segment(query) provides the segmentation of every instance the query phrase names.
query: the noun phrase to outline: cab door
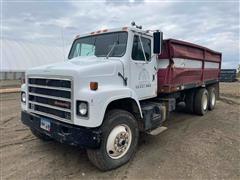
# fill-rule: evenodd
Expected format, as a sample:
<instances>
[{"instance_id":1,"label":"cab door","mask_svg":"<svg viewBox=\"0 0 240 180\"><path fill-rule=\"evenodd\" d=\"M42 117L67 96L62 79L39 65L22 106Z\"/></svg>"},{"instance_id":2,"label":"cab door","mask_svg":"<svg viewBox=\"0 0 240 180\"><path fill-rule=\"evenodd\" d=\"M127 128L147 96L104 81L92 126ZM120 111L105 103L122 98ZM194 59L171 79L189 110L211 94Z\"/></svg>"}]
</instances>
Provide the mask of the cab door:
<instances>
[{"instance_id":1,"label":"cab door","mask_svg":"<svg viewBox=\"0 0 240 180\"><path fill-rule=\"evenodd\" d=\"M140 34L136 33L133 37L132 50L130 61L131 88L135 91L139 99L140 100L149 98L158 96L157 95L157 66L156 57L153 53L153 38L150 36Z\"/></svg>"}]
</instances>

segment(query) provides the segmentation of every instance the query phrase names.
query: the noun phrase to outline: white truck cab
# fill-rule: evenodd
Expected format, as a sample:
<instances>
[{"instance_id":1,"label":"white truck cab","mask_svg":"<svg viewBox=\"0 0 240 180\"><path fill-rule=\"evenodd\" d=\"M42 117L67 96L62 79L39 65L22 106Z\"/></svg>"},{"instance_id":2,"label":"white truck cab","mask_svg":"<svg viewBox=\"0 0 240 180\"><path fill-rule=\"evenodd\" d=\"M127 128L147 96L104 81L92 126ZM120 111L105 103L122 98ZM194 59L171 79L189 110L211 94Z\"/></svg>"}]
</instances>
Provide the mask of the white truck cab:
<instances>
[{"instance_id":1,"label":"white truck cab","mask_svg":"<svg viewBox=\"0 0 240 180\"><path fill-rule=\"evenodd\" d=\"M144 128L144 116L143 112L144 106L140 102L157 96L157 56L160 52L162 39L162 33L155 31L155 48L154 43L153 34L142 30L138 27L126 27L115 29L108 29L90 33L76 37L73 43L67 60L64 62L42 66L30 69L26 73L26 83L22 85L21 90L22 122L28 126L34 135L44 140L48 140L53 139L62 142L87 148L89 158L100 170L109 170L117 167L127 162L133 155L137 145L139 130L150 130L154 127Z\"/></svg>"},{"instance_id":2,"label":"white truck cab","mask_svg":"<svg viewBox=\"0 0 240 180\"><path fill-rule=\"evenodd\" d=\"M61 121L85 127L97 127L102 124L106 109L111 102L128 97L136 105L141 116L142 116L141 110L139 102L141 100L152 98L157 96L157 80L156 76L157 68L156 54L153 53L153 39L152 34L148 33L136 28L125 27L116 29L99 31L77 37L74 41L67 60L65 62L42 66L28 70L26 74L27 83L22 86L22 90L26 92L27 97L35 93L34 88L59 89L54 86L44 87L52 80L64 80L70 83L69 90L65 87L59 87L64 91L70 91L71 95L71 120L63 118L55 117ZM76 108L78 102L86 103L87 111L87 115L82 115L77 112L80 108ZM32 102L27 98L25 104L22 104L23 109L27 111L32 111L30 106L26 105ZM97 90L91 90L91 84L96 84ZM54 98L60 100L65 97L60 97L56 95ZM48 98L49 92L46 91L44 98ZM35 81L44 81L42 86ZM30 89L34 92L25 91ZM58 105L66 106L63 103ZM142 52L144 48L145 53Z\"/></svg>"}]
</instances>

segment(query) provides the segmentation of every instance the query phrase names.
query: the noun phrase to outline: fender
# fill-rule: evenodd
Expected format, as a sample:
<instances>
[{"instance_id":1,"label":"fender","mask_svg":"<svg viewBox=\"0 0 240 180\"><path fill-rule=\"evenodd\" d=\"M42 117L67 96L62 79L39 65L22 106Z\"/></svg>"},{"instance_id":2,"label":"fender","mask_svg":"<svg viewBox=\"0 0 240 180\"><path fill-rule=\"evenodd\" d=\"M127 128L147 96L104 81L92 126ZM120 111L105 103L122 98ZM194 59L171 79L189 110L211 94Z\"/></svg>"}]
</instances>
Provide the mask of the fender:
<instances>
[{"instance_id":1,"label":"fender","mask_svg":"<svg viewBox=\"0 0 240 180\"><path fill-rule=\"evenodd\" d=\"M98 127L102 124L106 111L107 108L110 103L116 100L124 99L125 98L129 98L133 99L136 103L138 107L139 113L140 111L140 116L143 117L140 104L138 99L137 96L133 90L128 87L111 85L107 85L109 86L102 86L100 90L94 91L89 91L89 89L85 89L80 92L79 93L79 97L80 95L82 96L78 98L80 99L84 99L89 102L89 106L90 116L88 120L84 120L79 118L80 117L75 117L75 123L82 126L89 127Z\"/></svg>"},{"instance_id":2,"label":"fender","mask_svg":"<svg viewBox=\"0 0 240 180\"><path fill-rule=\"evenodd\" d=\"M108 105L112 102L116 100L120 100L125 98L129 98L133 99L136 103L138 107L138 109L140 113L141 118L143 118L141 107L139 101L135 92L131 89L127 87L121 89L120 89L118 89L119 91L119 93L118 93L113 96L109 97L106 101L104 105L104 110L101 112L104 112L104 115L105 115ZM108 93L114 91L113 89L109 89L109 92L105 92ZM102 122L103 122L104 116L102 118ZM116 89L116 87L113 88Z\"/></svg>"},{"instance_id":3,"label":"fender","mask_svg":"<svg viewBox=\"0 0 240 180\"><path fill-rule=\"evenodd\" d=\"M130 98L135 101L138 107L140 114L141 118L143 118L141 107L138 99L136 94L132 89L128 88L129 92L130 90L130 95L126 94L121 94L118 96L110 97L106 102L105 107L105 111L103 112L105 112L108 105L112 102L116 100L120 100L126 98Z\"/></svg>"}]
</instances>

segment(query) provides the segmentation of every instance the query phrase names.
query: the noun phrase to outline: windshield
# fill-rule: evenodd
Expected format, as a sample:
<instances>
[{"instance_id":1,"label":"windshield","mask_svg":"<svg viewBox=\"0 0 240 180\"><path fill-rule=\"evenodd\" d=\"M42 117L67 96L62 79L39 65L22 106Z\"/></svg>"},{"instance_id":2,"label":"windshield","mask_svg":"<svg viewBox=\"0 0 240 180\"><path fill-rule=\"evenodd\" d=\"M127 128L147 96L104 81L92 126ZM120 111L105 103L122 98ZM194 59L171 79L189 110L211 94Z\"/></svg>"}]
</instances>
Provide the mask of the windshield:
<instances>
[{"instance_id":1,"label":"windshield","mask_svg":"<svg viewBox=\"0 0 240 180\"><path fill-rule=\"evenodd\" d=\"M82 56L89 56L106 57L106 56L111 57L120 57L124 55L126 50L127 42L127 32L113 32L115 33L110 33L95 35L80 38L75 40L73 44L68 58L71 59L75 57Z\"/></svg>"}]
</instances>

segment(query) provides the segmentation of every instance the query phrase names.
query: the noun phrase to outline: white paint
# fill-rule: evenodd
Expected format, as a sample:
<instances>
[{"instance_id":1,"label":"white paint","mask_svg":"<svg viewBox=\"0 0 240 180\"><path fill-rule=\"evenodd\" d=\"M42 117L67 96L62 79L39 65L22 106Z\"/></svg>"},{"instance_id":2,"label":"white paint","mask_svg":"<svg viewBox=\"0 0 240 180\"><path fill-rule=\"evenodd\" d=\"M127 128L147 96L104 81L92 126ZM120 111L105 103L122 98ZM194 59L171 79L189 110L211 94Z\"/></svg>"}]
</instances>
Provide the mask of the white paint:
<instances>
[{"instance_id":1,"label":"white paint","mask_svg":"<svg viewBox=\"0 0 240 180\"><path fill-rule=\"evenodd\" d=\"M198 60L187 59L177 58L173 58L174 63L174 67L179 68L202 68L202 61Z\"/></svg>"},{"instance_id":2,"label":"white paint","mask_svg":"<svg viewBox=\"0 0 240 180\"><path fill-rule=\"evenodd\" d=\"M129 46L128 50L130 50L129 54L130 56L130 60L128 60L130 69L130 75L129 73L130 82L129 86L136 94L139 100L147 99L152 97L156 97L157 95L157 74L155 69L153 68L156 67L157 69L157 62L156 55L153 55L153 48L151 48L151 57L152 57L150 61L134 60L131 57L133 42L134 35L139 35L139 33L135 32L130 34L129 35ZM151 40L151 47L153 47L153 40L152 36L147 35L141 35L141 37Z\"/></svg>"},{"instance_id":3,"label":"white paint","mask_svg":"<svg viewBox=\"0 0 240 180\"><path fill-rule=\"evenodd\" d=\"M166 69L168 67L169 63L169 59L159 59L158 62L158 69Z\"/></svg>"},{"instance_id":4,"label":"white paint","mask_svg":"<svg viewBox=\"0 0 240 180\"><path fill-rule=\"evenodd\" d=\"M202 61L190 59L177 58L173 58L174 63L174 67L179 68L202 68ZM161 59L159 60L158 61L158 69L165 69L167 68L169 63L169 59ZM219 67L219 63L215 62L205 62L205 68L207 68L218 69Z\"/></svg>"},{"instance_id":5,"label":"white paint","mask_svg":"<svg viewBox=\"0 0 240 180\"><path fill-rule=\"evenodd\" d=\"M40 77L56 77L60 78L67 77L71 79L73 83L73 89L72 112L73 118L71 123L79 126L88 127L97 127L102 124L107 106L113 101L126 98L130 98L135 101L139 109L141 117L142 114L139 100L157 96L156 95L157 91L157 79L155 67L157 67L156 59L156 55L153 55L150 62L138 62L131 60L133 40L134 34L144 33L143 31L135 28L128 28L128 41L125 55L122 57L108 57L110 58L92 56L90 57L79 57L59 63L32 68L26 71L26 76L29 77L35 76ZM88 118L84 118L77 115L76 110L76 102L77 100L89 102L89 113ZM94 91L90 90L89 85L90 82L98 82L98 90ZM125 86L122 77L118 76L120 72L127 80L127 86ZM22 90L28 93L28 83L24 86L22 86ZM22 105L22 110L30 111L27 105ZM108 30L108 32L122 31L122 27L118 29ZM152 35L148 33L145 37L152 39ZM139 84L140 89L135 87ZM28 98L26 103L28 105ZM154 74L155 78L152 78Z\"/></svg>"},{"instance_id":6,"label":"white paint","mask_svg":"<svg viewBox=\"0 0 240 180\"><path fill-rule=\"evenodd\" d=\"M219 63L213 62L205 62L205 68L218 69L219 67Z\"/></svg>"}]
</instances>

